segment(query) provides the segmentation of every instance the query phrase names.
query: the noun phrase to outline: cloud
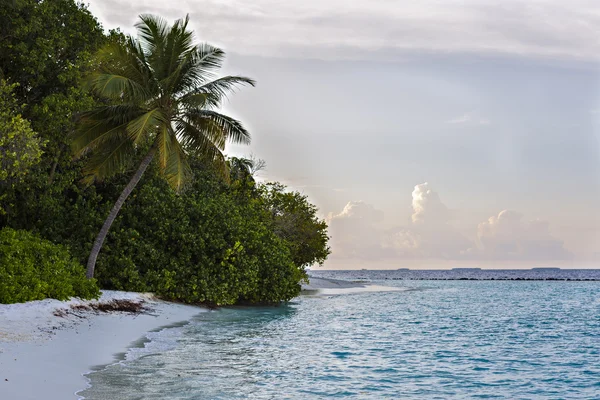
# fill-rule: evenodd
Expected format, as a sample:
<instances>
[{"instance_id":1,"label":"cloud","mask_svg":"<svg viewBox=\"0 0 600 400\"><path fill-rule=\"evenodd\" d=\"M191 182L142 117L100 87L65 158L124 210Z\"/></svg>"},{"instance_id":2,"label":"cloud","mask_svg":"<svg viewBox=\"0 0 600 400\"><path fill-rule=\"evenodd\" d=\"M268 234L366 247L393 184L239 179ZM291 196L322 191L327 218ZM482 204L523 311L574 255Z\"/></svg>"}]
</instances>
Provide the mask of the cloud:
<instances>
[{"instance_id":1,"label":"cloud","mask_svg":"<svg viewBox=\"0 0 600 400\"><path fill-rule=\"evenodd\" d=\"M563 242L553 237L550 233L548 223L540 220L525 221L519 212L505 210L476 226L476 240L470 240L452 225L451 212L427 182L415 186L412 195L412 212L411 222L407 225L386 229L382 223L384 219L383 212L362 201L349 202L339 214L330 214L327 220L329 224L334 258L369 260L385 260L428 259L484 261L544 261L567 260L572 258L572 254L564 247Z\"/></svg>"},{"instance_id":2,"label":"cloud","mask_svg":"<svg viewBox=\"0 0 600 400\"><path fill-rule=\"evenodd\" d=\"M388 237L400 256L407 256L427 258L455 259L473 244L453 227L451 223L451 213L447 206L442 202L440 196L431 188L430 184L426 182L415 186L412 195L412 206L413 212L411 218L412 224L407 227L401 227L391 230Z\"/></svg>"},{"instance_id":3,"label":"cloud","mask_svg":"<svg viewBox=\"0 0 600 400\"><path fill-rule=\"evenodd\" d=\"M383 212L374 208L372 205L368 204L363 201L355 201L347 203L342 212L337 215L332 215L331 218L360 220L360 221L379 222L383 220Z\"/></svg>"},{"instance_id":4,"label":"cloud","mask_svg":"<svg viewBox=\"0 0 600 400\"><path fill-rule=\"evenodd\" d=\"M486 118L476 116L471 113L466 113L462 115L452 119L446 121L447 124L464 125L490 125L490 120Z\"/></svg>"},{"instance_id":5,"label":"cloud","mask_svg":"<svg viewBox=\"0 0 600 400\"><path fill-rule=\"evenodd\" d=\"M381 258L386 252L382 245L383 240L383 231L381 224L384 216L383 212L362 201L350 201L339 214L330 213L326 219L329 226L329 233L331 236L331 248L336 257L343 258L350 258L365 259L369 260Z\"/></svg>"},{"instance_id":6,"label":"cloud","mask_svg":"<svg viewBox=\"0 0 600 400\"><path fill-rule=\"evenodd\" d=\"M503 210L497 216L493 216L478 225L478 240L481 252L483 257L491 259L546 260L562 260L572 258L572 254L564 248L563 242L550 235L548 222L539 220L525 221L520 213L508 210Z\"/></svg>"},{"instance_id":7,"label":"cloud","mask_svg":"<svg viewBox=\"0 0 600 400\"><path fill-rule=\"evenodd\" d=\"M250 2L239 0L206 0L200 3L190 0L180 0L175 3L166 3L160 0L136 0L125 2L118 0L90 0L90 7L108 27L120 26L129 30L133 17L142 12L156 12L169 18L180 17L190 12L194 28L203 39L224 46L228 50L246 54L280 56L298 58L346 58L359 59L388 58L412 52L442 54L453 53L511 55L522 57L536 57L591 61L600 60L600 41L589 39L600 36L600 3L592 0L514 0L492 1L470 0L423 0L411 2L392 2L388 0L351 1L343 0L284 2L273 0L257 0Z\"/></svg>"},{"instance_id":8,"label":"cloud","mask_svg":"<svg viewBox=\"0 0 600 400\"><path fill-rule=\"evenodd\" d=\"M449 209L442 203L438 194L430 188L429 184L426 181L425 183L416 185L412 193L412 205L413 209L412 220L413 223L419 225L444 224L449 220Z\"/></svg>"},{"instance_id":9,"label":"cloud","mask_svg":"<svg viewBox=\"0 0 600 400\"><path fill-rule=\"evenodd\" d=\"M472 243L450 225L450 211L442 202L439 196L426 182L415 186L412 195L412 205L413 211L411 223L407 226L398 226L387 230L381 223L384 219L383 212L364 202L349 202L338 215L330 214L328 219L332 241L333 257L349 258L358 257L364 259L382 259L399 258L404 259L427 258L435 258L452 259L457 257L468 248L473 247Z\"/></svg>"}]
</instances>

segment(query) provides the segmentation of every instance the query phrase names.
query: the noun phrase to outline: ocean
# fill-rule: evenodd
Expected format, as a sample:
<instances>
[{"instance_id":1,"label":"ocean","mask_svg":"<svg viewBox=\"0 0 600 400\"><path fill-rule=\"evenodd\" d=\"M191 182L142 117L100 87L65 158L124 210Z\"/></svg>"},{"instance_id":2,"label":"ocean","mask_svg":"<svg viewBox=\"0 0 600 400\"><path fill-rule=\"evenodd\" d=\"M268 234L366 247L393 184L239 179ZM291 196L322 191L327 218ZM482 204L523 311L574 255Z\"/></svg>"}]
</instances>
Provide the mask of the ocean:
<instances>
[{"instance_id":1,"label":"ocean","mask_svg":"<svg viewBox=\"0 0 600 400\"><path fill-rule=\"evenodd\" d=\"M187 324L162 328L137 343L117 363L99 368L89 375L90 387L79 394L90 400L137 399L312 399L337 398L360 399L455 399L474 398L497 399L600 399L600 281L600 270L566 270L544 269L513 271L465 270L443 271L311 271L312 276L368 282L403 289L398 291L381 291L326 295L303 295L279 307L231 307L202 313Z\"/></svg>"}]
</instances>

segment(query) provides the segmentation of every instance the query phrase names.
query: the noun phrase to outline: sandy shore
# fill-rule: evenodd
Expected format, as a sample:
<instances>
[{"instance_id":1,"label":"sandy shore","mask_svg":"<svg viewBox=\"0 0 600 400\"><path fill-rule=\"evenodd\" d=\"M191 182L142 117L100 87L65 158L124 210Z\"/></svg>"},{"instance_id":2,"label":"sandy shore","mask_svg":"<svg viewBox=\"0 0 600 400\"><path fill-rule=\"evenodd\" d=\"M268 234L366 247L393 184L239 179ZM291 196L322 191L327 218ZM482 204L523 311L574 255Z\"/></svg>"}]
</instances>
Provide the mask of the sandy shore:
<instances>
[{"instance_id":1,"label":"sandy shore","mask_svg":"<svg viewBox=\"0 0 600 400\"><path fill-rule=\"evenodd\" d=\"M354 282L342 280L322 278L310 277L310 284L302 284L302 290L307 291L323 289L341 289L364 288L369 284L366 282Z\"/></svg>"},{"instance_id":2,"label":"sandy shore","mask_svg":"<svg viewBox=\"0 0 600 400\"><path fill-rule=\"evenodd\" d=\"M143 301L148 310L140 314L122 313L107 313L73 310L72 306L91 304L85 301L75 300L64 302L56 300L47 300L0 306L0 400L64 400L80 398L76 393L86 388L88 384L85 374L94 368L116 362L118 357L134 345L138 345L148 332L167 326L185 322L207 309L155 300L152 295L104 290L100 302L105 303L114 300ZM309 284L303 285L303 295L330 295L379 290L402 290L397 288L381 287L362 282L353 282L312 277Z\"/></svg>"},{"instance_id":3,"label":"sandy shore","mask_svg":"<svg viewBox=\"0 0 600 400\"><path fill-rule=\"evenodd\" d=\"M78 399L75 393L87 387L87 381L84 375L93 367L109 364L116 361L116 355L125 352L135 342L140 340L148 332L164 326L186 321L205 310L201 308L158 301L145 294L109 291L104 291L100 301L107 302L114 299L143 300L150 310L141 314L116 313L106 314L89 311L69 312L62 316L56 310L71 310L71 304L88 304L74 299L68 302L48 300L9 305L0 305L0 400L59 400Z\"/></svg>"},{"instance_id":4,"label":"sandy shore","mask_svg":"<svg viewBox=\"0 0 600 400\"><path fill-rule=\"evenodd\" d=\"M405 288L394 287L375 285L368 282L358 281L353 282L349 281L325 278L310 277L310 283L302 285L303 294L314 295L328 295L347 294L364 292L383 291L405 291Z\"/></svg>"}]
</instances>

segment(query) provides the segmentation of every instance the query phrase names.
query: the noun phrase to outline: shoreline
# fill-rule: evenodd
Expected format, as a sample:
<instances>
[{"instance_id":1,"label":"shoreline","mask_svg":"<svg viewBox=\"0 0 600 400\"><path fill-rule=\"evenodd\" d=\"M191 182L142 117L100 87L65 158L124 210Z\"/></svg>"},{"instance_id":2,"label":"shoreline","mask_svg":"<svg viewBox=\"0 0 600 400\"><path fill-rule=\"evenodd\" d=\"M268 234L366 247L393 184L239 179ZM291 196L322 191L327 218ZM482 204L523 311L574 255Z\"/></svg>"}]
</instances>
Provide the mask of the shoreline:
<instances>
[{"instance_id":1,"label":"shoreline","mask_svg":"<svg viewBox=\"0 0 600 400\"><path fill-rule=\"evenodd\" d=\"M378 291L406 291L406 288L376 285L368 281L352 281L329 278L309 277L311 283L302 285L302 290L301 295L309 295L323 296L347 294L360 293Z\"/></svg>"},{"instance_id":2,"label":"shoreline","mask_svg":"<svg viewBox=\"0 0 600 400\"><path fill-rule=\"evenodd\" d=\"M79 394L89 387L88 374L106 366L125 360L132 349L145 349L148 344L152 345L152 337L163 330L185 325L194 317L209 310L202 307L158 300L150 294L104 290L98 301L85 301L77 299L62 301L52 299L5 305L0 303L0 398L19 400L42 399L48 400L83 399ZM303 284L301 295L330 295L403 289L373 285L368 282L354 282L342 280L310 277L311 284ZM105 313L88 309L91 303L107 303L114 300L125 300L143 303L145 308L141 313L118 312Z\"/></svg>"},{"instance_id":3,"label":"shoreline","mask_svg":"<svg viewBox=\"0 0 600 400\"><path fill-rule=\"evenodd\" d=\"M157 300L147 294L112 291L104 291L99 301L103 303L118 299L144 302L147 311L137 314L123 312L111 313L101 313L90 311L78 313L68 313L64 316L56 315L55 309L70 309L71 305L90 304L94 301L71 300L64 302L52 299L7 305L0 305L0 398L19 400L40 399L50 400L81 399L77 393L83 391L89 384L87 374L100 367L115 363L132 348L146 342L147 335L169 327L184 324L195 316L208 310L200 307Z\"/></svg>"}]
</instances>

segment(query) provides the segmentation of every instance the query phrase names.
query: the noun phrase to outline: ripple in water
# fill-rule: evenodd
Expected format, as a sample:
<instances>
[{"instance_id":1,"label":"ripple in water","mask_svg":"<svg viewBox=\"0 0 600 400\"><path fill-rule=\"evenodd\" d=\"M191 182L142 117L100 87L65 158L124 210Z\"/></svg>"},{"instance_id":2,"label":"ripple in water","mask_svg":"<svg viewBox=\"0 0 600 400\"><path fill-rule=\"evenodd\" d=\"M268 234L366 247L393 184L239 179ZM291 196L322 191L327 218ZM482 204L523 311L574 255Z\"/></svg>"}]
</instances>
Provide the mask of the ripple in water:
<instances>
[{"instance_id":1,"label":"ripple in water","mask_svg":"<svg viewBox=\"0 0 600 400\"><path fill-rule=\"evenodd\" d=\"M391 284L427 289L402 292L373 292L325 297L302 297L283 307L223 309L202 314L186 326L162 331L158 337L170 344L159 351L136 352L136 356L91 374L91 387L80 394L91 400L126 399L283 399L353 398L368 399L393 398L495 398L499 399L566 398L600 398L600 284L593 282L546 282L404 281Z\"/></svg>"}]
</instances>

